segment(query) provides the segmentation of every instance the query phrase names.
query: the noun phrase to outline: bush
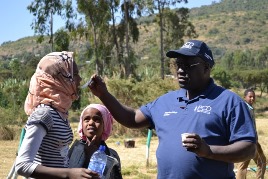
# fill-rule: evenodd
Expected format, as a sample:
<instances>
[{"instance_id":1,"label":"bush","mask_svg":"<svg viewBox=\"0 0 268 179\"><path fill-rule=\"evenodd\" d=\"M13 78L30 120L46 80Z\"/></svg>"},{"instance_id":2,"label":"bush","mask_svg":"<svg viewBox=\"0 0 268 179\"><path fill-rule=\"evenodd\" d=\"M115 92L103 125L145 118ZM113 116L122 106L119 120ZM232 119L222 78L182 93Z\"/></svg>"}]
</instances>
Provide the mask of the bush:
<instances>
[{"instance_id":1,"label":"bush","mask_svg":"<svg viewBox=\"0 0 268 179\"><path fill-rule=\"evenodd\" d=\"M16 108L16 106L12 107L14 108L7 108L9 109L1 108L0 106L0 125L3 126L16 124L17 125L24 125L27 120L27 115L25 113L23 108Z\"/></svg>"},{"instance_id":2,"label":"bush","mask_svg":"<svg viewBox=\"0 0 268 179\"><path fill-rule=\"evenodd\" d=\"M243 43L243 44L247 44L251 42L251 39L249 38L244 38L242 39Z\"/></svg>"},{"instance_id":3,"label":"bush","mask_svg":"<svg viewBox=\"0 0 268 179\"><path fill-rule=\"evenodd\" d=\"M0 140L13 140L15 135L15 131L9 127L5 126L0 126Z\"/></svg>"},{"instance_id":4,"label":"bush","mask_svg":"<svg viewBox=\"0 0 268 179\"><path fill-rule=\"evenodd\" d=\"M133 78L125 79L118 79L113 78L109 79L104 79L111 94L113 94L118 101L125 105L136 109L145 104L154 100L158 97L168 92L169 91L178 89L178 82L172 78L167 78L164 80L157 78L146 79L142 81L138 81ZM129 129L114 121L113 130L113 135L116 137L123 136L127 137L140 136L147 136L148 128L140 129ZM92 103L92 101L96 101L96 97L92 96L88 96L88 104ZM83 108L81 108L80 111L81 112Z\"/></svg>"},{"instance_id":5,"label":"bush","mask_svg":"<svg viewBox=\"0 0 268 179\"><path fill-rule=\"evenodd\" d=\"M216 28L211 28L213 29L209 30L208 34L209 32L209 35L215 35L219 33L219 30Z\"/></svg>"}]
</instances>

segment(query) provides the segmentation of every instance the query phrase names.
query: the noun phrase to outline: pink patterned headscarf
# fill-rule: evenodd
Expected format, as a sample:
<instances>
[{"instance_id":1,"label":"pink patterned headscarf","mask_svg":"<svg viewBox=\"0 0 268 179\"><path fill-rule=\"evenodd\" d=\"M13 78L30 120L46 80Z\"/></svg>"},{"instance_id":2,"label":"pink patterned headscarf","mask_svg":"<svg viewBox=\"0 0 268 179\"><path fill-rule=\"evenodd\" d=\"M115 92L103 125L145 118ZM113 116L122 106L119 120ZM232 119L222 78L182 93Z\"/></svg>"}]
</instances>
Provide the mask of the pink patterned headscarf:
<instances>
[{"instance_id":1,"label":"pink patterned headscarf","mask_svg":"<svg viewBox=\"0 0 268 179\"><path fill-rule=\"evenodd\" d=\"M72 102L78 98L78 93L77 88L73 79L73 52L55 52L48 54L42 58L38 64L35 72L31 79L30 83L29 92L25 100L24 109L27 115L30 115L39 104L46 104L51 106L57 110L64 118L68 118L68 111L72 104Z\"/></svg>"},{"instance_id":2,"label":"pink patterned headscarf","mask_svg":"<svg viewBox=\"0 0 268 179\"><path fill-rule=\"evenodd\" d=\"M104 129L101 138L104 141L106 141L111 134L112 131L113 117L109 111L104 105L98 104L90 104L83 110L80 116L80 121L78 127L78 133L80 137L83 141L88 141L87 137L83 134L83 128L82 123L83 125L83 120L84 112L89 108L94 108L100 111L101 114L103 119L104 125Z\"/></svg>"}]
</instances>

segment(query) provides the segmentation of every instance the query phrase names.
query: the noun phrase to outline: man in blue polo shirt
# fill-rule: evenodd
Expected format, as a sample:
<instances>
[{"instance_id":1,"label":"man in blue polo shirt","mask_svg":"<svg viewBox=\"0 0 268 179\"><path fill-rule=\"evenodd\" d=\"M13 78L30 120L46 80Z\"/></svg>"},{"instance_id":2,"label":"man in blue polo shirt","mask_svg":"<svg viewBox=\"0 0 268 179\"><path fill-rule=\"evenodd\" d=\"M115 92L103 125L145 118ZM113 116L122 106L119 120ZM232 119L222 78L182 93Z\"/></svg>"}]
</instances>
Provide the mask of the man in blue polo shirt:
<instances>
[{"instance_id":1,"label":"man in blue polo shirt","mask_svg":"<svg viewBox=\"0 0 268 179\"><path fill-rule=\"evenodd\" d=\"M159 139L159 143L156 155L157 157L158 179L212 179L227 178L234 179L235 175L233 171L233 163L250 159L254 156L256 139L255 132L248 108L244 102L239 96L232 92L216 85L210 75L211 69L215 63L211 51L204 42L197 40L189 40L180 49L167 52L167 57L176 59L178 81L180 86L179 90L173 91L163 95L152 102L142 106L136 110L125 106L118 102L118 100L108 92L105 84L101 78L97 75L92 75L93 84L89 86L91 90L107 107L117 121L123 125L130 128L135 128L150 127L155 129ZM180 134L189 133L187 137L183 141Z\"/></svg>"}]
</instances>

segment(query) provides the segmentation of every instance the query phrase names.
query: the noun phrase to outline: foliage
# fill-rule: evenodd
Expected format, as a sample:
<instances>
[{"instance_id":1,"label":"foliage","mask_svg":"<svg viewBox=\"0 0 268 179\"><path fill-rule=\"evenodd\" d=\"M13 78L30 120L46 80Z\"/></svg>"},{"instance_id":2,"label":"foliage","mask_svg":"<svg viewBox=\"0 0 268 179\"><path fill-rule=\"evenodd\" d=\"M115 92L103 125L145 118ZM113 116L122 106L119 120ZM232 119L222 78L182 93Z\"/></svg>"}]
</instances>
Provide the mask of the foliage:
<instances>
[{"instance_id":1,"label":"foliage","mask_svg":"<svg viewBox=\"0 0 268 179\"><path fill-rule=\"evenodd\" d=\"M24 104L24 100L28 91L27 81L22 81L15 79L9 79L0 85L1 98L5 101L4 104L7 102L7 104L5 107L4 105L2 106L0 107L8 108L15 107L15 105L19 105L19 106Z\"/></svg>"},{"instance_id":2,"label":"foliage","mask_svg":"<svg viewBox=\"0 0 268 179\"><path fill-rule=\"evenodd\" d=\"M135 53L132 49L131 44L131 37L134 44L138 41L139 37L139 32L138 25L136 21L135 16L136 14L140 15L141 7L138 1L123 1L122 5L121 3L122 18L118 26L118 33L117 31L118 36L119 46L121 48L118 49L122 55L118 54L118 61L120 61L122 65L121 66L121 77L125 77L126 78L130 76L135 74L135 68L136 70L135 61ZM123 58L123 63L122 61Z\"/></svg>"},{"instance_id":3,"label":"foliage","mask_svg":"<svg viewBox=\"0 0 268 179\"><path fill-rule=\"evenodd\" d=\"M253 3L249 0L220 0L219 3L214 2L213 1L211 5L207 6L203 6L199 8L193 8L193 15L198 16L200 16L208 14L217 14L221 12L227 12L248 11L255 11L260 12L266 10L267 10L267 1L265 0L254 0L254 3Z\"/></svg>"},{"instance_id":4,"label":"foliage","mask_svg":"<svg viewBox=\"0 0 268 179\"><path fill-rule=\"evenodd\" d=\"M159 38L160 42L159 47L160 45L160 61L161 67L160 65L161 78L164 79L165 75L165 64L164 51L168 48L170 48L169 43L164 43L166 42L164 38L170 36L176 36L177 32L172 30L174 29L179 29L178 24L182 23L181 28L183 29L175 39L181 44L183 37L188 36L186 37L191 37L191 33L193 33L194 28L191 23L185 23L185 21L188 22L188 10L183 8L182 8L175 13L169 10L170 7L174 7L177 3L186 2L188 1L186 0L178 0L174 1L166 0L157 0L155 1L146 1L146 7L151 14L153 14L157 11L157 20L159 27L159 32L160 36ZM172 28L168 28L167 24L171 23ZM185 32L186 30L184 29L188 29L187 33ZM174 21L178 21L175 23L174 25ZM167 32L167 34L164 33Z\"/></svg>"},{"instance_id":5,"label":"foliage","mask_svg":"<svg viewBox=\"0 0 268 179\"><path fill-rule=\"evenodd\" d=\"M0 140L13 140L15 135L14 131L12 130L13 129L7 126L0 126Z\"/></svg>"},{"instance_id":6,"label":"foliage","mask_svg":"<svg viewBox=\"0 0 268 179\"><path fill-rule=\"evenodd\" d=\"M172 10L168 9L163 12L165 12L165 16L167 20L165 23L166 34L165 41L165 49L163 50L167 51L170 48L175 48L179 47L184 43L183 39L184 37L191 38L189 39L198 37L193 24L189 21L189 9L185 8L178 8L180 9Z\"/></svg>"},{"instance_id":7,"label":"foliage","mask_svg":"<svg viewBox=\"0 0 268 179\"><path fill-rule=\"evenodd\" d=\"M27 117L25 113L24 114L24 109L21 105L20 108L18 108L15 106L14 108L4 108L0 107L0 126L11 125L22 125L26 123Z\"/></svg>"},{"instance_id":8,"label":"foliage","mask_svg":"<svg viewBox=\"0 0 268 179\"><path fill-rule=\"evenodd\" d=\"M84 15L86 24L84 24L82 29L84 29L83 34L82 35L86 36L86 40L87 38L91 44L93 44L94 55L94 59L96 67L96 73L98 73L102 74L103 70L102 63L101 65L100 57L105 57L109 55L101 53L106 47L109 47L104 43L107 39L107 34L109 31L109 21L110 19L109 4L108 2L103 0L97 1L89 1L79 0L77 1L78 5L78 11Z\"/></svg>"},{"instance_id":9,"label":"foliage","mask_svg":"<svg viewBox=\"0 0 268 179\"><path fill-rule=\"evenodd\" d=\"M66 10L66 12L65 17L68 19L72 17L73 10L71 5L71 1L67 0L68 1L56 0L51 1L41 0L33 0L29 6L26 8L37 18L32 22L31 26L32 28L35 32L36 33L40 35L37 40L40 44L44 39L44 35L50 35L50 38L49 43L51 43L51 51L53 51L53 40L54 42L53 35L53 16L56 14L63 17L63 11ZM69 21L67 20L66 24L69 25Z\"/></svg>"},{"instance_id":10,"label":"foliage","mask_svg":"<svg viewBox=\"0 0 268 179\"><path fill-rule=\"evenodd\" d=\"M256 103L254 105L254 109L257 109L254 111L256 114L256 118L260 117L261 116L265 116L266 111L268 110L267 97L262 97L259 95L257 95L256 98Z\"/></svg>"},{"instance_id":11,"label":"foliage","mask_svg":"<svg viewBox=\"0 0 268 179\"><path fill-rule=\"evenodd\" d=\"M247 88L252 87L256 89L257 88L259 89L261 93L260 96L262 96L262 93L266 90L267 93L268 88L267 83L268 85L268 70L266 69L263 70L256 70L238 71L233 71L233 75L235 80L240 82L243 88Z\"/></svg>"},{"instance_id":12,"label":"foliage","mask_svg":"<svg viewBox=\"0 0 268 179\"><path fill-rule=\"evenodd\" d=\"M55 35L55 51L68 51L69 49L70 38L68 33L62 29L58 30L54 35Z\"/></svg>"},{"instance_id":13,"label":"foliage","mask_svg":"<svg viewBox=\"0 0 268 179\"><path fill-rule=\"evenodd\" d=\"M217 68L213 69L212 75L215 80L219 82L219 86L220 85L225 88L228 89L232 88L231 87L231 75L226 71L222 69L215 67Z\"/></svg>"},{"instance_id":14,"label":"foliage","mask_svg":"<svg viewBox=\"0 0 268 179\"><path fill-rule=\"evenodd\" d=\"M119 79L111 79L107 80L108 89L113 95L117 97L119 101L128 106L132 107L137 108L142 105L155 99L161 95L168 92L168 91L177 89L178 87L177 82L172 79L161 80L158 76L158 78L154 78L141 81L138 81L132 78L126 79L125 80Z\"/></svg>"},{"instance_id":15,"label":"foliage","mask_svg":"<svg viewBox=\"0 0 268 179\"><path fill-rule=\"evenodd\" d=\"M0 85L0 97L1 101L0 106L0 125L13 124L20 124L26 121L26 116L24 112L24 107L23 109L25 99L28 91L28 86L26 82L27 81L21 81L14 79L9 79Z\"/></svg>"}]
</instances>

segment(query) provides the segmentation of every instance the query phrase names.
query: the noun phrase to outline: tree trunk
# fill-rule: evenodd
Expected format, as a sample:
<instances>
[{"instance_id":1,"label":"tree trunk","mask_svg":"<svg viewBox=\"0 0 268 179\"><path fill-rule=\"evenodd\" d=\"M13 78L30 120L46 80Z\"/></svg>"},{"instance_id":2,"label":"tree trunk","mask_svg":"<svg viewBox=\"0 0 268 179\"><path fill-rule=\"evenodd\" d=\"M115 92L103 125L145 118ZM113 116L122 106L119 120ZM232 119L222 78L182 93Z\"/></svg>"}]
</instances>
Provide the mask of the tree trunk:
<instances>
[{"instance_id":1,"label":"tree trunk","mask_svg":"<svg viewBox=\"0 0 268 179\"><path fill-rule=\"evenodd\" d=\"M160 2L158 2L159 17L160 21L160 50L161 58L160 56L161 68L161 78L164 79L164 75L165 71L164 66L164 58L165 60L164 55L163 40L163 9L160 4Z\"/></svg>"},{"instance_id":2,"label":"tree trunk","mask_svg":"<svg viewBox=\"0 0 268 179\"><path fill-rule=\"evenodd\" d=\"M54 46L53 48L54 44L53 33L53 11L51 11L51 15L50 28L50 34L51 32L50 36L51 50L52 53L54 50Z\"/></svg>"},{"instance_id":3,"label":"tree trunk","mask_svg":"<svg viewBox=\"0 0 268 179\"><path fill-rule=\"evenodd\" d=\"M125 64L126 74L125 74L126 76L124 77L128 77L130 73L130 70L129 65L130 67L129 60L129 31L128 16L128 9L127 0L124 0L125 17L125 26L126 30L125 28L126 32L126 45L127 57L125 59Z\"/></svg>"},{"instance_id":4,"label":"tree trunk","mask_svg":"<svg viewBox=\"0 0 268 179\"><path fill-rule=\"evenodd\" d=\"M120 76L123 76L123 71L121 70L122 60L120 53L119 45L117 39L116 29L115 24L115 14L113 6L111 9L112 13L112 29L113 39L116 49L116 56L119 66L118 64L120 71Z\"/></svg>"},{"instance_id":5,"label":"tree trunk","mask_svg":"<svg viewBox=\"0 0 268 179\"><path fill-rule=\"evenodd\" d=\"M97 36L95 31L95 27L93 27L94 37L94 44L95 48L94 46L94 51L96 63L95 65L97 66L95 66L96 70L96 74L99 74L100 73L99 62L98 51Z\"/></svg>"}]
</instances>

